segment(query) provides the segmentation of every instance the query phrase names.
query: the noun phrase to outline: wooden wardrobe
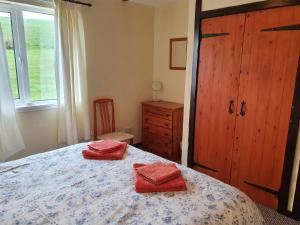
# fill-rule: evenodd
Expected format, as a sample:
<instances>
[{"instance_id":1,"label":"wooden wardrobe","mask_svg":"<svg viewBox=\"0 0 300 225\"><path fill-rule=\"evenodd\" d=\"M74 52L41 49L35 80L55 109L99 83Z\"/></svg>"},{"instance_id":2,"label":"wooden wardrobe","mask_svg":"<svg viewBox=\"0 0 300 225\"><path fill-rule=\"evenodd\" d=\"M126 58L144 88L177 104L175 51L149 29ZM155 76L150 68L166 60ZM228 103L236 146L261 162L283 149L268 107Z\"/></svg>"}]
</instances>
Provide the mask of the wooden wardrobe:
<instances>
[{"instance_id":1,"label":"wooden wardrobe","mask_svg":"<svg viewBox=\"0 0 300 225\"><path fill-rule=\"evenodd\" d=\"M277 208L278 202L278 194L281 184L284 160L297 74L299 68L300 40L300 6L298 5L212 18L202 20L201 27L202 35L200 47L198 79L197 86L197 96L195 114L194 152L193 167L197 170L230 184L242 190L254 200L270 207Z\"/></svg>"}]
</instances>

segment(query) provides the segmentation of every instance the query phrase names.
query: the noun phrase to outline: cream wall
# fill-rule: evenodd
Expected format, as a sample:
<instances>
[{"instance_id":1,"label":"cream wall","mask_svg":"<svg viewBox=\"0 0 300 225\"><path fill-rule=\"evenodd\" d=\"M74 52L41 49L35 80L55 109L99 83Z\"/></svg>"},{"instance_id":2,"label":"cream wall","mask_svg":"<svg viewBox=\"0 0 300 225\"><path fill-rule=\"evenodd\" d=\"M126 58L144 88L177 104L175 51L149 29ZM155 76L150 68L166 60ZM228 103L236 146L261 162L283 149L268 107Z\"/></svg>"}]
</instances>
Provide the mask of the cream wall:
<instances>
[{"instance_id":1,"label":"cream wall","mask_svg":"<svg viewBox=\"0 0 300 225\"><path fill-rule=\"evenodd\" d=\"M135 3L125 2L118 0L93 0L93 7L85 10L84 14L86 26L88 82L89 96L90 104L94 98L105 97L109 97L114 99L115 103L116 126L117 130L123 130L130 127L135 136L134 143L141 142L141 102L152 98L152 92L151 85L153 77L153 60L154 18L154 8Z\"/></svg>"},{"instance_id":2,"label":"cream wall","mask_svg":"<svg viewBox=\"0 0 300 225\"><path fill-rule=\"evenodd\" d=\"M51 110L28 112L21 112L17 113L17 118L18 124L26 146L25 150L9 158L8 160L12 160L24 157L30 155L38 153L57 148L58 147L57 140L57 126L56 113L56 109L51 109Z\"/></svg>"},{"instance_id":3,"label":"cream wall","mask_svg":"<svg viewBox=\"0 0 300 225\"><path fill-rule=\"evenodd\" d=\"M203 0L202 9L203 11L215 9L227 7L239 5L250 3L264 1L262 0L221 0L223 1L217 0Z\"/></svg>"},{"instance_id":4,"label":"cream wall","mask_svg":"<svg viewBox=\"0 0 300 225\"><path fill-rule=\"evenodd\" d=\"M181 70L169 70L169 42L170 38L176 38L187 37L188 19L188 0L180 0L171 3L162 5L155 8L154 30L154 66L153 81L161 81L163 84L163 89L159 92L158 97L163 100L171 101L180 103L184 103L184 95L185 71Z\"/></svg>"},{"instance_id":5,"label":"cream wall","mask_svg":"<svg viewBox=\"0 0 300 225\"><path fill-rule=\"evenodd\" d=\"M83 14L86 26L87 57L89 101L91 103L94 98L101 97L112 97L115 101L116 113L116 127L119 131L125 128L132 128L132 132L136 137L134 142L140 142L141 113L140 102L152 98L151 84L153 77L154 8L132 3L125 3L119 0L90 0L93 4L93 8L83 7ZM18 159L33 154L43 152L49 150L58 148L57 137L57 112L55 108L50 110L27 112L21 112L17 113L17 120L26 145L26 149L10 158L8 160ZM34 3L34 0L15 0L19 2Z\"/></svg>"}]
</instances>

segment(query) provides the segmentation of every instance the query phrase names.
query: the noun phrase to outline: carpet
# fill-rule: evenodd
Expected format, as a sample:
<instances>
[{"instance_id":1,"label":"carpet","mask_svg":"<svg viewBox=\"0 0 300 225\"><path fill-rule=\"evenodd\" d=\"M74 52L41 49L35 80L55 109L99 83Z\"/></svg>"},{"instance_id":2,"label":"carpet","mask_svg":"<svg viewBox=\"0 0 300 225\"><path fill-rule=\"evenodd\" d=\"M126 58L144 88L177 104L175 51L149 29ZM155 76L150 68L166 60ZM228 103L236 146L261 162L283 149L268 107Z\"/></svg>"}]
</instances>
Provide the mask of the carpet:
<instances>
[{"instance_id":1,"label":"carpet","mask_svg":"<svg viewBox=\"0 0 300 225\"><path fill-rule=\"evenodd\" d=\"M278 212L274 210L258 204L259 205L257 205L261 212L263 217L264 217L266 224L267 225L300 225L300 221L296 221L290 218L278 213Z\"/></svg>"}]
</instances>

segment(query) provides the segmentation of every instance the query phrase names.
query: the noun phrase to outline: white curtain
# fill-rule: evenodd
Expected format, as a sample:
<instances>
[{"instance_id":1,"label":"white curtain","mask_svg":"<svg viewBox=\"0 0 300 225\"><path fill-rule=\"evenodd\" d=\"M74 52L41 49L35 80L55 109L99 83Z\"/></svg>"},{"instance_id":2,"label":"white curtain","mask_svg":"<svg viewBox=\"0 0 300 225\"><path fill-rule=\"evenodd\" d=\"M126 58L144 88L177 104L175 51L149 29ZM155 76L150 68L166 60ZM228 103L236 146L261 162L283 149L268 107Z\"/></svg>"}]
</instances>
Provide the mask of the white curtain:
<instances>
[{"instance_id":1,"label":"white curtain","mask_svg":"<svg viewBox=\"0 0 300 225\"><path fill-rule=\"evenodd\" d=\"M24 142L18 127L16 119L15 107L9 76L8 63L6 55L6 51L4 43L2 30L0 25L0 162L4 161L9 157L24 149L25 147Z\"/></svg>"},{"instance_id":2,"label":"white curtain","mask_svg":"<svg viewBox=\"0 0 300 225\"><path fill-rule=\"evenodd\" d=\"M58 114L58 140L60 144L66 144L70 145L75 144L81 141L90 139L90 131L89 108L87 93L86 55L85 42L85 32L81 10L82 5L74 4L60 0L54 0L55 6L55 13L57 32L57 57L58 89L59 93L58 102L59 107Z\"/></svg>"}]
</instances>

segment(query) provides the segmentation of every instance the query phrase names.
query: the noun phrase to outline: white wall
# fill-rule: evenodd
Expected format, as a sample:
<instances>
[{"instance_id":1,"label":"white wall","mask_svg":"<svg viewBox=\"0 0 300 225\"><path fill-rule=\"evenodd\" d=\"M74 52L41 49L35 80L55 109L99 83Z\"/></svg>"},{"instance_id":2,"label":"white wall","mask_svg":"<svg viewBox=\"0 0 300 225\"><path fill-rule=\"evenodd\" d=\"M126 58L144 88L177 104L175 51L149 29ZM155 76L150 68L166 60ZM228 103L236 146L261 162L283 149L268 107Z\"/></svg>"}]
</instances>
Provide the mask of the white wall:
<instances>
[{"instance_id":1,"label":"white wall","mask_svg":"<svg viewBox=\"0 0 300 225\"><path fill-rule=\"evenodd\" d=\"M196 0L189 0L189 4L188 25L188 38L189 40L187 50L187 65L186 69L185 86L184 107L183 129L182 151L182 158L181 160L182 164L187 165L188 153L188 149L189 141L188 143L189 133L189 125L190 107L191 87L192 71L193 57L194 35L195 13L196 4Z\"/></svg>"},{"instance_id":2,"label":"white wall","mask_svg":"<svg viewBox=\"0 0 300 225\"><path fill-rule=\"evenodd\" d=\"M300 170L299 166L300 160L300 126L299 128L298 139L294 161L292 177L290 189L289 200L288 206L288 210L292 211L293 210L294 200L297 183L298 173L299 175Z\"/></svg>"},{"instance_id":3,"label":"white wall","mask_svg":"<svg viewBox=\"0 0 300 225\"><path fill-rule=\"evenodd\" d=\"M161 81L163 84L163 89L159 92L158 97L163 100L171 101L180 103L184 103L185 72L184 70L169 70L169 44L170 38L176 38L187 37L188 19L188 0L181 0L159 6L155 8L154 37L154 70L153 81Z\"/></svg>"}]
</instances>

